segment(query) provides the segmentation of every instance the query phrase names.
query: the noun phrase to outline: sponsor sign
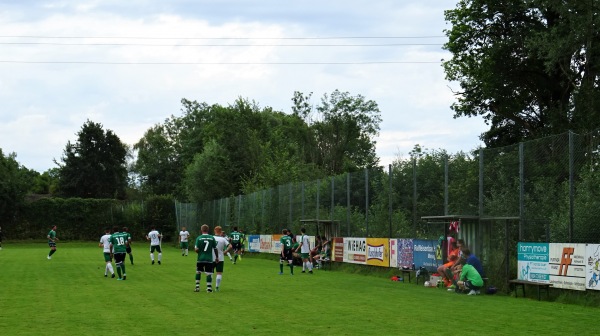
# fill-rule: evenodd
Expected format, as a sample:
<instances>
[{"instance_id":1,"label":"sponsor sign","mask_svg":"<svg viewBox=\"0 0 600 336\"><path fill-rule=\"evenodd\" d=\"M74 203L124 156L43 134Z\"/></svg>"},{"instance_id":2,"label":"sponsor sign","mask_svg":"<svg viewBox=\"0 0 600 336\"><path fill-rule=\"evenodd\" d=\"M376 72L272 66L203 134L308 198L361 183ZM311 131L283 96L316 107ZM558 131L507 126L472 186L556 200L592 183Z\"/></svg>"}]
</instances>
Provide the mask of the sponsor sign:
<instances>
[{"instance_id":1,"label":"sponsor sign","mask_svg":"<svg viewBox=\"0 0 600 336\"><path fill-rule=\"evenodd\" d=\"M586 289L596 290L600 290L600 244L586 244Z\"/></svg>"},{"instance_id":2,"label":"sponsor sign","mask_svg":"<svg viewBox=\"0 0 600 336\"><path fill-rule=\"evenodd\" d=\"M280 240L283 235L281 234L275 234L277 235L272 235L272 244L271 253L278 254L282 253L281 252L281 244Z\"/></svg>"},{"instance_id":3,"label":"sponsor sign","mask_svg":"<svg viewBox=\"0 0 600 336\"><path fill-rule=\"evenodd\" d=\"M398 240L396 239L389 239L390 262L390 267L394 267L392 268L398 267Z\"/></svg>"},{"instance_id":4,"label":"sponsor sign","mask_svg":"<svg viewBox=\"0 0 600 336\"><path fill-rule=\"evenodd\" d=\"M559 288L578 290L585 290L586 286L585 281L587 260L586 259L586 248L585 244L551 243L550 246L549 266L550 282L554 287Z\"/></svg>"},{"instance_id":5,"label":"sponsor sign","mask_svg":"<svg viewBox=\"0 0 600 336\"><path fill-rule=\"evenodd\" d=\"M398 239L398 262L397 267L407 267L412 268L414 261L414 246L413 239Z\"/></svg>"},{"instance_id":6,"label":"sponsor sign","mask_svg":"<svg viewBox=\"0 0 600 336\"><path fill-rule=\"evenodd\" d=\"M389 240L386 238L367 238L366 241L367 246L366 253L367 258L366 263L369 265L388 267L390 266L389 251Z\"/></svg>"},{"instance_id":7,"label":"sponsor sign","mask_svg":"<svg viewBox=\"0 0 600 336\"><path fill-rule=\"evenodd\" d=\"M272 236L270 235L260 235L260 247L259 251L262 253L270 253L272 248Z\"/></svg>"},{"instance_id":8,"label":"sponsor sign","mask_svg":"<svg viewBox=\"0 0 600 336\"><path fill-rule=\"evenodd\" d=\"M343 262L344 260L344 238L338 237L334 238L333 237L332 243L333 241L333 255L332 257L334 262Z\"/></svg>"},{"instance_id":9,"label":"sponsor sign","mask_svg":"<svg viewBox=\"0 0 600 336\"><path fill-rule=\"evenodd\" d=\"M549 265L550 245L546 243L519 242L517 245L517 277L519 280L523 280L544 283L550 282Z\"/></svg>"},{"instance_id":10,"label":"sponsor sign","mask_svg":"<svg viewBox=\"0 0 600 336\"><path fill-rule=\"evenodd\" d=\"M366 264L366 257L367 249L366 238L343 238L344 241L343 262L361 264Z\"/></svg>"},{"instance_id":11,"label":"sponsor sign","mask_svg":"<svg viewBox=\"0 0 600 336\"><path fill-rule=\"evenodd\" d=\"M247 235L248 245L248 251L251 252L260 252L260 235L249 235L248 237Z\"/></svg>"},{"instance_id":12,"label":"sponsor sign","mask_svg":"<svg viewBox=\"0 0 600 336\"><path fill-rule=\"evenodd\" d=\"M427 269L432 272L436 271L438 266L443 264L441 260L437 259L436 257L438 246L436 240L423 240L413 239L413 258L416 269L423 267Z\"/></svg>"}]
</instances>

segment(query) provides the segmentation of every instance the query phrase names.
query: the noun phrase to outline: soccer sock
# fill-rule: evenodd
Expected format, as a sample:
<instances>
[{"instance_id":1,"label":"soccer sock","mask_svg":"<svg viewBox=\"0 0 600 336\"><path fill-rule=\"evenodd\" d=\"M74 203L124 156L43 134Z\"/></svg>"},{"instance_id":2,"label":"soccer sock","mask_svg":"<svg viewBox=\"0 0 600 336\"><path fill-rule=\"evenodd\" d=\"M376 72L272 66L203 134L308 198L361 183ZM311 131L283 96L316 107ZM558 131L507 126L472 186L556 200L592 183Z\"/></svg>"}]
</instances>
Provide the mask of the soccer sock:
<instances>
[{"instance_id":1,"label":"soccer sock","mask_svg":"<svg viewBox=\"0 0 600 336\"><path fill-rule=\"evenodd\" d=\"M197 289L198 287L199 289L200 285L201 274L196 274L195 277L195 285Z\"/></svg>"},{"instance_id":2,"label":"soccer sock","mask_svg":"<svg viewBox=\"0 0 600 336\"><path fill-rule=\"evenodd\" d=\"M185 249L185 254L187 257L189 250L188 249Z\"/></svg>"},{"instance_id":3,"label":"soccer sock","mask_svg":"<svg viewBox=\"0 0 600 336\"><path fill-rule=\"evenodd\" d=\"M109 270L111 274L115 274L114 273L113 267L111 263L109 263L107 264L108 272Z\"/></svg>"},{"instance_id":4,"label":"soccer sock","mask_svg":"<svg viewBox=\"0 0 600 336\"><path fill-rule=\"evenodd\" d=\"M289 265L291 273L292 275L293 273L293 266L294 268L293 263L290 263Z\"/></svg>"},{"instance_id":5,"label":"soccer sock","mask_svg":"<svg viewBox=\"0 0 600 336\"><path fill-rule=\"evenodd\" d=\"M279 267L280 265L280 272L283 273L283 264L281 261Z\"/></svg>"},{"instance_id":6,"label":"soccer sock","mask_svg":"<svg viewBox=\"0 0 600 336\"><path fill-rule=\"evenodd\" d=\"M108 264L106 264L105 269L104 275L106 276L108 272Z\"/></svg>"},{"instance_id":7,"label":"soccer sock","mask_svg":"<svg viewBox=\"0 0 600 336\"><path fill-rule=\"evenodd\" d=\"M305 271L307 266L307 262L303 262L302 272L303 271L304 272Z\"/></svg>"},{"instance_id":8,"label":"soccer sock","mask_svg":"<svg viewBox=\"0 0 600 336\"><path fill-rule=\"evenodd\" d=\"M217 274L216 277L216 287L218 288L220 285L222 278L222 274Z\"/></svg>"},{"instance_id":9,"label":"soccer sock","mask_svg":"<svg viewBox=\"0 0 600 336\"><path fill-rule=\"evenodd\" d=\"M159 253L158 256L158 261L160 262L162 258L162 253Z\"/></svg>"},{"instance_id":10,"label":"soccer sock","mask_svg":"<svg viewBox=\"0 0 600 336\"><path fill-rule=\"evenodd\" d=\"M227 252L227 256L228 256L230 260L232 260L232 256L231 256L230 252Z\"/></svg>"},{"instance_id":11,"label":"soccer sock","mask_svg":"<svg viewBox=\"0 0 600 336\"><path fill-rule=\"evenodd\" d=\"M207 276L207 289L210 289L208 288L212 289L212 275L210 274L208 275Z\"/></svg>"},{"instance_id":12,"label":"soccer sock","mask_svg":"<svg viewBox=\"0 0 600 336\"><path fill-rule=\"evenodd\" d=\"M238 258L238 254L236 254L238 253L234 254L234 262L236 262Z\"/></svg>"},{"instance_id":13,"label":"soccer sock","mask_svg":"<svg viewBox=\"0 0 600 336\"><path fill-rule=\"evenodd\" d=\"M116 265L118 277L121 278L122 278L122 275L121 268L119 264Z\"/></svg>"},{"instance_id":14,"label":"soccer sock","mask_svg":"<svg viewBox=\"0 0 600 336\"><path fill-rule=\"evenodd\" d=\"M57 250L50 250L49 256L52 256L56 251Z\"/></svg>"},{"instance_id":15,"label":"soccer sock","mask_svg":"<svg viewBox=\"0 0 600 336\"><path fill-rule=\"evenodd\" d=\"M152 261L154 261L154 255L152 252L150 255Z\"/></svg>"},{"instance_id":16,"label":"soccer sock","mask_svg":"<svg viewBox=\"0 0 600 336\"><path fill-rule=\"evenodd\" d=\"M313 269L313 264L310 262L308 262L308 267L309 271L312 271Z\"/></svg>"},{"instance_id":17,"label":"soccer sock","mask_svg":"<svg viewBox=\"0 0 600 336\"><path fill-rule=\"evenodd\" d=\"M122 262L121 264L121 268L124 276L126 276L125 266L125 262Z\"/></svg>"},{"instance_id":18,"label":"soccer sock","mask_svg":"<svg viewBox=\"0 0 600 336\"><path fill-rule=\"evenodd\" d=\"M129 258L132 265L133 263L133 255L131 254L129 254Z\"/></svg>"}]
</instances>

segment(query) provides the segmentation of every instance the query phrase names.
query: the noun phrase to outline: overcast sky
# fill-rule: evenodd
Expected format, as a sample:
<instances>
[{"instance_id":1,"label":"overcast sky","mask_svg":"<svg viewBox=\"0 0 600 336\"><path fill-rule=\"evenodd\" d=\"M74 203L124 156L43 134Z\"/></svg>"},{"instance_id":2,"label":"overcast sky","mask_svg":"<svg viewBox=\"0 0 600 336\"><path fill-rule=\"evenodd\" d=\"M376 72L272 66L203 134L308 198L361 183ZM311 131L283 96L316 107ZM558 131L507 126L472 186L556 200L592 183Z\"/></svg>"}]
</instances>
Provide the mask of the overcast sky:
<instances>
[{"instance_id":1,"label":"overcast sky","mask_svg":"<svg viewBox=\"0 0 600 336\"><path fill-rule=\"evenodd\" d=\"M454 119L450 106L454 100L451 89L457 90L458 86L445 80L440 60L450 55L441 49L445 39L443 30L451 27L444 22L443 11L455 7L455 1L423 0L380 0L376 1L340 0L317 1L245 0L94 1L88 0L37 1L0 1L0 147L5 155L15 152L21 165L42 172L55 167L53 160L60 160L67 141L76 142L76 134L88 119L115 133L125 144L134 145L148 128L174 115L181 116L181 98L228 106L241 97L289 114L293 92L313 93L313 104L318 104L321 97L337 89L378 102L382 115L381 132L376 142L381 166L407 154L417 144L429 149L445 149L452 153L471 150L480 145L479 135L488 128L479 118Z\"/></svg>"}]
</instances>

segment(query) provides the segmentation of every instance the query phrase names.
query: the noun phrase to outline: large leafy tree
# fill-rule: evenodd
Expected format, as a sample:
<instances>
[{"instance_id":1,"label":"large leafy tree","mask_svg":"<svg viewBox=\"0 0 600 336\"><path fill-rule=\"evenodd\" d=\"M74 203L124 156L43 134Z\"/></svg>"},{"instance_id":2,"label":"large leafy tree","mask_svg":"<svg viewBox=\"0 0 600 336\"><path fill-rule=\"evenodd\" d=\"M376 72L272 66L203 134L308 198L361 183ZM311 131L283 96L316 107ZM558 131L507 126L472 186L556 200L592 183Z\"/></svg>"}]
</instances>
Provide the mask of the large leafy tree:
<instances>
[{"instance_id":1,"label":"large leafy tree","mask_svg":"<svg viewBox=\"0 0 600 336\"><path fill-rule=\"evenodd\" d=\"M600 92L598 88L600 69L600 3L596 0L584 1L530 0L460 0L455 9L445 11L446 20L453 26L445 32L449 40L443 47L452 53L452 59L443 62L447 79L458 82L461 88L457 93L457 100L452 106L456 117L483 116L491 128L481 136L487 146L501 146L519 142L525 139L560 133L568 129L584 132L600 127Z\"/></svg>"},{"instance_id":2,"label":"large leafy tree","mask_svg":"<svg viewBox=\"0 0 600 336\"><path fill-rule=\"evenodd\" d=\"M78 138L75 143L68 142L63 153L62 164L57 163L59 167L59 193L64 196L69 197L96 198L124 198L127 185L127 178L126 159L128 154L126 145L110 130L103 130L103 125L87 120L77 134Z\"/></svg>"},{"instance_id":3,"label":"large leafy tree","mask_svg":"<svg viewBox=\"0 0 600 336\"><path fill-rule=\"evenodd\" d=\"M12 153L6 156L5 156L0 148L0 221L6 223L10 223L14 217L20 204L24 202L25 195L31 187L31 184L29 180L30 172L16 161L16 154Z\"/></svg>"},{"instance_id":4,"label":"large leafy tree","mask_svg":"<svg viewBox=\"0 0 600 336\"><path fill-rule=\"evenodd\" d=\"M379 107L375 101L368 100L362 95L351 96L348 92L341 92L336 90L330 95L325 94L322 98L320 104L313 110L310 102L311 94L305 95L296 91L292 100L294 105L292 109L293 113L305 119L309 125L313 135L314 151L311 156L315 161L317 165L323 168L327 175L335 175L345 172L351 172L359 169L373 167L378 164L375 148L376 143L374 139L379 133L381 119Z\"/></svg>"}]
</instances>

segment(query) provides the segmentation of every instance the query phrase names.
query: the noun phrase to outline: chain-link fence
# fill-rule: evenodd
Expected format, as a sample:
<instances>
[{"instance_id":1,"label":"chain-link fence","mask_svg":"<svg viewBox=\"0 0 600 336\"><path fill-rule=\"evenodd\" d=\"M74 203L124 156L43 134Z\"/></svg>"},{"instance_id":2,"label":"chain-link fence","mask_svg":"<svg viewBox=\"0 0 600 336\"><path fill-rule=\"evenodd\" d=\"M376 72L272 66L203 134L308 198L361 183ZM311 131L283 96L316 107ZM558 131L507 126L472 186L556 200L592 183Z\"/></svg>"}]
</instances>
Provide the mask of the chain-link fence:
<instances>
[{"instance_id":1,"label":"chain-link fence","mask_svg":"<svg viewBox=\"0 0 600 336\"><path fill-rule=\"evenodd\" d=\"M250 233L275 233L283 228L300 229L300 219L336 220L341 223L341 235L351 237L409 237L426 238L432 234L426 223L420 219L424 216L445 215L477 216L481 218L502 217L519 217L516 230L519 240L557 242L600 242L600 227L594 224L600 209L598 182L600 175L597 171L599 143L599 131L583 135L568 133L500 148L478 150L471 153L447 154L444 150L418 154L411 158L398 160L392 165L310 181L282 185L250 194L213 200L199 204L177 203L178 225L194 229L203 223L229 228L237 226Z\"/></svg>"}]
</instances>

